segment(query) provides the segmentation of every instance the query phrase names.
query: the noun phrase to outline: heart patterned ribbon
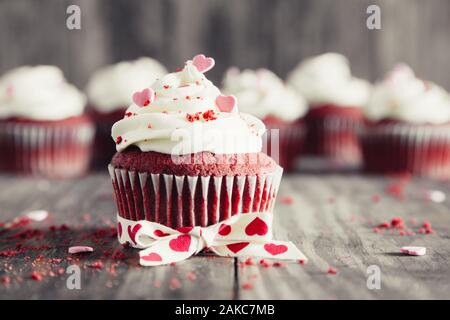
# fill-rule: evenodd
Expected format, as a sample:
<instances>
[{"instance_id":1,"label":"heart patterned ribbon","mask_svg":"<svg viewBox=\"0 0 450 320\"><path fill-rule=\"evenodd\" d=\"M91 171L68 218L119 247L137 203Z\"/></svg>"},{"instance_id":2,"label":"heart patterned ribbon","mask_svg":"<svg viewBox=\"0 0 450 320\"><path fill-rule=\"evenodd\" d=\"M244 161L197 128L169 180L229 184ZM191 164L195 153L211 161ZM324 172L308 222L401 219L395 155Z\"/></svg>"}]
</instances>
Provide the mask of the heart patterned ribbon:
<instances>
[{"instance_id":1,"label":"heart patterned ribbon","mask_svg":"<svg viewBox=\"0 0 450 320\"><path fill-rule=\"evenodd\" d=\"M246 213L235 215L228 219L207 227L183 227L176 230L160 224L144 220L138 221L132 221L118 216L118 235L120 244L127 243L136 248L142 249L139 254L141 266L155 266L168 264L185 260L207 248L218 256L227 257L252 256L283 260L308 260L301 251L291 242L272 240L272 220L273 214L269 212L258 212L256 213Z\"/></svg>"}]
</instances>

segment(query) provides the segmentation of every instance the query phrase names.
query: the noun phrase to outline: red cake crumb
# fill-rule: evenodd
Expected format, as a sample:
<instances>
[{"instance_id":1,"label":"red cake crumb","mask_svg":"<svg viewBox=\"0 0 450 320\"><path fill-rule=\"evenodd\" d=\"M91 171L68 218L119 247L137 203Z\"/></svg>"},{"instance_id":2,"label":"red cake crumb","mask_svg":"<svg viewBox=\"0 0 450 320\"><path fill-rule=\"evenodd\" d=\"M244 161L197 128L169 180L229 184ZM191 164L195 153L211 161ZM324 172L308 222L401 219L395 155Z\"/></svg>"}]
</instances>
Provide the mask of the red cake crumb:
<instances>
[{"instance_id":1,"label":"red cake crumb","mask_svg":"<svg viewBox=\"0 0 450 320\"><path fill-rule=\"evenodd\" d=\"M38 273L40 272L33 271L35 272L32 272L30 276L31 278L32 279L36 281L42 281L43 277L42 274Z\"/></svg>"},{"instance_id":2,"label":"red cake crumb","mask_svg":"<svg viewBox=\"0 0 450 320\"><path fill-rule=\"evenodd\" d=\"M298 260L298 263L301 265L305 265L306 264L306 260L302 259Z\"/></svg>"},{"instance_id":3,"label":"red cake crumb","mask_svg":"<svg viewBox=\"0 0 450 320\"><path fill-rule=\"evenodd\" d=\"M335 268L331 267L329 267L327 271L327 273L331 275L335 275L337 274L337 270Z\"/></svg>"},{"instance_id":4,"label":"red cake crumb","mask_svg":"<svg viewBox=\"0 0 450 320\"><path fill-rule=\"evenodd\" d=\"M294 199L290 196L283 196L280 198L280 202L284 204L290 205L294 203Z\"/></svg>"},{"instance_id":5,"label":"red cake crumb","mask_svg":"<svg viewBox=\"0 0 450 320\"><path fill-rule=\"evenodd\" d=\"M118 136L116 139L116 144L120 144L122 141L122 136Z\"/></svg>"},{"instance_id":6,"label":"red cake crumb","mask_svg":"<svg viewBox=\"0 0 450 320\"><path fill-rule=\"evenodd\" d=\"M202 116L205 121L209 121L216 120L217 118L215 114L214 110L209 110L205 111L202 115Z\"/></svg>"},{"instance_id":7,"label":"red cake crumb","mask_svg":"<svg viewBox=\"0 0 450 320\"><path fill-rule=\"evenodd\" d=\"M253 284L249 283L251 282L245 282L247 283L243 283L242 288L246 290L250 290L254 288Z\"/></svg>"},{"instance_id":8,"label":"red cake crumb","mask_svg":"<svg viewBox=\"0 0 450 320\"><path fill-rule=\"evenodd\" d=\"M402 228L404 226L404 222L402 218L398 217L396 217L391 220L391 226L395 228Z\"/></svg>"},{"instance_id":9,"label":"red cake crumb","mask_svg":"<svg viewBox=\"0 0 450 320\"><path fill-rule=\"evenodd\" d=\"M431 223L428 221L424 221L422 226L425 228L431 228Z\"/></svg>"},{"instance_id":10,"label":"red cake crumb","mask_svg":"<svg viewBox=\"0 0 450 320\"><path fill-rule=\"evenodd\" d=\"M92 263L87 266L94 269L103 269L104 265L103 262L99 261L96 261Z\"/></svg>"},{"instance_id":11,"label":"red cake crumb","mask_svg":"<svg viewBox=\"0 0 450 320\"><path fill-rule=\"evenodd\" d=\"M381 229L379 227L375 227L374 229L373 227L373 232L376 233L381 233Z\"/></svg>"},{"instance_id":12,"label":"red cake crumb","mask_svg":"<svg viewBox=\"0 0 450 320\"><path fill-rule=\"evenodd\" d=\"M244 263L245 265L250 266L255 264L254 260L250 257L246 259Z\"/></svg>"},{"instance_id":13,"label":"red cake crumb","mask_svg":"<svg viewBox=\"0 0 450 320\"><path fill-rule=\"evenodd\" d=\"M191 281L194 281L197 277L195 273L193 272L188 272L186 276L187 279Z\"/></svg>"},{"instance_id":14,"label":"red cake crumb","mask_svg":"<svg viewBox=\"0 0 450 320\"><path fill-rule=\"evenodd\" d=\"M282 262L274 262L273 265L273 267L283 267L286 265Z\"/></svg>"},{"instance_id":15,"label":"red cake crumb","mask_svg":"<svg viewBox=\"0 0 450 320\"><path fill-rule=\"evenodd\" d=\"M383 229L385 228L389 228L391 224L387 222L382 222L384 223L379 224L377 228Z\"/></svg>"},{"instance_id":16,"label":"red cake crumb","mask_svg":"<svg viewBox=\"0 0 450 320\"><path fill-rule=\"evenodd\" d=\"M176 289L181 288L182 285L180 281L176 278L172 278L169 283L170 289Z\"/></svg>"},{"instance_id":17,"label":"red cake crumb","mask_svg":"<svg viewBox=\"0 0 450 320\"><path fill-rule=\"evenodd\" d=\"M378 195L373 195L372 198L372 202L377 203L381 201L381 197Z\"/></svg>"},{"instance_id":18,"label":"red cake crumb","mask_svg":"<svg viewBox=\"0 0 450 320\"><path fill-rule=\"evenodd\" d=\"M259 262L259 263L262 267L267 268L271 267L271 264L264 259L261 259Z\"/></svg>"},{"instance_id":19,"label":"red cake crumb","mask_svg":"<svg viewBox=\"0 0 450 320\"><path fill-rule=\"evenodd\" d=\"M3 285L8 286L11 282L11 278L8 276L2 276L0 279L0 281Z\"/></svg>"}]
</instances>

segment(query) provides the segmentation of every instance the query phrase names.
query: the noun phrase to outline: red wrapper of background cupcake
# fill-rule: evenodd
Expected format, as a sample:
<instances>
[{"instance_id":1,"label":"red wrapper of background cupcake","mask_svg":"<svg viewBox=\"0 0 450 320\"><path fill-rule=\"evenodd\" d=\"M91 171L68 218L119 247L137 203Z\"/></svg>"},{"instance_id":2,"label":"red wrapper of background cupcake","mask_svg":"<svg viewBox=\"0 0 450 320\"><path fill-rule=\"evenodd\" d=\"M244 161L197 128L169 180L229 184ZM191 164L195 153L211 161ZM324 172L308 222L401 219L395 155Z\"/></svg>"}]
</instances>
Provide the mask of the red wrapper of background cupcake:
<instances>
[{"instance_id":1,"label":"red wrapper of background cupcake","mask_svg":"<svg viewBox=\"0 0 450 320\"><path fill-rule=\"evenodd\" d=\"M214 60L199 55L186 62L182 70L162 77L151 86L133 95L133 103L128 109L133 115L120 120L112 127L112 133L118 152L113 158L109 168L119 215L128 220L146 220L160 223L173 228L189 226L206 226L215 224L234 215L249 212L263 212L272 211L283 169L272 159L262 152L262 136L266 128L261 120L251 115L239 112L235 97L223 95L204 75L214 64Z\"/></svg>"},{"instance_id":2,"label":"red wrapper of background cupcake","mask_svg":"<svg viewBox=\"0 0 450 320\"><path fill-rule=\"evenodd\" d=\"M363 149L365 171L375 173L400 173L407 172L418 175L439 179L450 179L450 96L444 89L431 82L417 78L408 66L402 64L396 66L383 80L376 85L365 111L367 119L366 124L361 132L361 141Z\"/></svg>"},{"instance_id":3,"label":"red wrapper of background cupcake","mask_svg":"<svg viewBox=\"0 0 450 320\"><path fill-rule=\"evenodd\" d=\"M288 82L301 94L305 97L309 105L309 110L305 118L307 127L307 135L305 149L306 153L330 159L336 164L349 165L355 165L361 163L361 152L358 137L358 131L363 121L363 115L361 109L367 102L370 91L370 83L352 76L348 60L342 55L335 53L327 53L322 55L309 58L300 63L291 73L288 78Z\"/></svg>"},{"instance_id":4,"label":"red wrapper of background cupcake","mask_svg":"<svg viewBox=\"0 0 450 320\"><path fill-rule=\"evenodd\" d=\"M239 102L239 110L256 116L262 120L266 126L266 133L264 141L264 151L277 161L286 171L293 171L296 167L297 161L301 154L305 140L306 127L303 118L306 112L306 101L291 88L285 85L281 79L270 71L265 69L253 70L246 69L241 72L236 68L230 68L226 73L223 83L223 93L235 95Z\"/></svg>"},{"instance_id":5,"label":"red wrapper of background cupcake","mask_svg":"<svg viewBox=\"0 0 450 320\"><path fill-rule=\"evenodd\" d=\"M83 112L86 100L83 94L65 80L61 70L53 66L41 66L31 67L25 66L10 71L0 78L0 147L3 151L0 161L0 170L5 172L36 175L57 178L75 177L84 174L89 166L92 150L92 143L95 129L90 119Z\"/></svg>"},{"instance_id":6,"label":"red wrapper of background cupcake","mask_svg":"<svg viewBox=\"0 0 450 320\"><path fill-rule=\"evenodd\" d=\"M157 61L151 58L146 57L142 57L132 61L125 61L115 64L107 66L95 72L87 84L86 91L89 102L89 113L96 126L95 145L92 164L95 169L104 169L115 153L115 145L111 138L111 129L113 124L123 118L128 107L132 102L132 94L142 88L150 86L156 79L167 73L166 69Z\"/></svg>"}]
</instances>

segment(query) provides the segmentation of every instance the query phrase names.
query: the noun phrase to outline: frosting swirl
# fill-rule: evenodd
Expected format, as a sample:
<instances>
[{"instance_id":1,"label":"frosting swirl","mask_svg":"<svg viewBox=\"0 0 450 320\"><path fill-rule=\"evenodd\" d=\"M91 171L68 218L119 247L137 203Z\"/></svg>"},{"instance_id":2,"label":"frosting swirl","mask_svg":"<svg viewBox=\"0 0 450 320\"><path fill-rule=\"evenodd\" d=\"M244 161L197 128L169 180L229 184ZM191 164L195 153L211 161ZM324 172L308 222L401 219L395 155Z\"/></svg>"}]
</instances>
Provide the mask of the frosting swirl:
<instances>
[{"instance_id":1,"label":"frosting swirl","mask_svg":"<svg viewBox=\"0 0 450 320\"><path fill-rule=\"evenodd\" d=\"M335 53L328 53L306 59L297 66L290 74L288 78L288 83L292 85L296 90L306 98L311 107L327 104L346 107L360 107L366 104L369 95L370 85L367 81L352 77L348 60L342 55Z\"/></svg>"},{"instance_id":2,"label":"frosting swirl","mask_svg":"<svg viewBox=\"0 0 450 320\"><path fill-rule=\"evenodd\" d=\"M82 114L86 101L85 96L77 89L66 81L61 70L54 66L23 66L12 70L3 75L0 79L0 118L7 118L16 117L41 121L49 121L60 120Z\"/></svg>"},{"instance_id":3,"label":"frosting swirl","mask_svg":"<svg viewBox=\"0 0 450 320\"><path fill-rule=\"evenodd\" d=\"M225 75L223 83L223 93L235 95L239 102L240 110L254 115L262 119L266 117L271 116L287 121L292 121L297 119L304 115L307 109L306 101L290 87L285 85L281 79L272 72L266 69L252 70L246 69L241 72L236 68L230 68Z\"/></svg>"},{"instance_id":4,"label":"frosting swirl","mask_svg":"<svg viewBox=\"0 0 450 320\"><path fill-rule=\"evenodd\" d=\"M101 112L106 113L121 109L124 109L132 103L131 96L136 90L149 86L158 78L167 73L167 70L156 60L146 57L142 57L133 61L125 61L112 65L107 66L99 70L92 76L87 85L86 90L89 100L93 108Z\"/></svg>"},{"instance_id":5,"label":"frosting swirl","mask_svg":"<svg viewBox=\"0 0 450 320\"><path fill-rule=\"evenodd\" d=\"M394 119L412 123L421 124L429 123L432 124L442 124L450 121L450 95L442 88L431 82L425 81L416 77L412 69L403 63L395 67L392 71L388 73L384 80L376 85L367 106L364 111L367 118L371 120L376 121L383 119Z\"/></svg>"},{"instance_id":6,"label":"frosting swirl","mask_svg":"<svg viewBox=\"0 0 450 320\"><path fill-rule=\"evenodd\" d=\"M262 148L262 141L261 137L265 130L264 124L257 118L247 114L239 113L236 106L227 110L222 101L234 101L233 97L222 96L218 88L201 73L198 66L191 60L186 62L184 68L177 72L171 73L154 82L151 88L134 94L134 102L127 110L123 119L114 124L112 131L112 136L116 143L119 152L131 145L138 146L142 152L154 151L167 154L180 155L207 151L218 154L234 154L259 152Z\"/></svg>"}]
</instances>

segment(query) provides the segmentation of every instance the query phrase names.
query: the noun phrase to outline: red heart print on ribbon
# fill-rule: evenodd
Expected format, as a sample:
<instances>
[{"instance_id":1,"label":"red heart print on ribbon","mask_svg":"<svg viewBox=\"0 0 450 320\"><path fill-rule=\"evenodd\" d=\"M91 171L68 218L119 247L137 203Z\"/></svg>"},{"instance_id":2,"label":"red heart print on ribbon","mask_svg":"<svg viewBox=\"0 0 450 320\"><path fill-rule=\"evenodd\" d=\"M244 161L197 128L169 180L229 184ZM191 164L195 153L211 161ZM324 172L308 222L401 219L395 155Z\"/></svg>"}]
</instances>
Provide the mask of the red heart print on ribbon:
<instances>
[{"instance_id":1,"label":"red heart print on ribbon","mask_svg":"<svg viewBox=\"0 0 450 320\"><path fill-rule=\"evenodd\" d=\"M117 227L117 229L119 238L121 238L122 234L122 225L119 221Z\"/></svg>"},{"instance_id":2,"label":"red heart print on ribbon","mask_svg":"<svg viewBox=\"0 0 450 320\"><path fill-rule=\"evenodd\" d=\"M162 261L162 257L159 254L155 253L151 253L145 256L143 256L140 258L146 261Z\"/></svg>"},{"instance_id":3,"label":"red heart print on ribbon","mask_svg":"<svg viewBox=\"0 0 450 320\"><path fill-rule=\"evenodd\" d=\"M191 226L184 226L186 227L181 227L176 229L178 232L187 234L188 233L194 228Z\"/></svg>"},{"instance_id":4,"label":"red heart print on ribbon","mask_svg":"<svg viewBox=\"0 0 450 320\"><path fill-rule=\"evenodd\" d=\"M231 251L236 254L237 253L249 245L249 242L239 242L241 243L236 243L227 245L227 248Z\"/></svg>"},{"instance_id":5,"label":"red heart print on ribbon","mask_svg":"<svg viewBox=\"0 0 450 320\"><path fill-rule=\"evenodd\" d=\"M231 233L231 226L230 226L226 224L221 224L219 228L219 232L218 230L219 235L224 236L226 236Z\"/></svg>"},{"instance_id":6,"label":"red heart print on ribbon","mask_svg":"<svg viewBox=\"0 0 450 320\"><path fill-rule=\"evenodd\" d=\"M249 223L245 229L245 233L250 236L258 235L261 236L266 235L268 231L268 227L266 223L258 217L257 217L250 223Z\"/></svg>"},{"instance_id":7,"label":"red heart print on ribbon","mask_svg":"<svg viewBox=\"0 0 450 320\"><path fill-rule=\"evenodd\" d=\"M206 57L205 55L201 54L197 55L192 59L192 61L193 65L196 67L199 72L204 73L210 70L214 67L215 63L214 59L210 57Z\"/></svg>"},{"instance_id":8,"label":"red heart print on ribbon","mask_svg":"<svg viewBox=\"0 0 450 320\"><path fill-rule=\"evenodd\" d=\"M176 238L171 240L170 239L169 246L173 251L180 252L187 252L189 249L191 242L191 236L189 235L181 235Z\"/></svg>"},{"instance_id":9,"label":"red heart print on ribbon","mask_svg":"<svg viewBox=\"0 0 450 320\"><path fill-rule=\"evenodd\" d=\"M236 105L236 97L232 95L227 96L225 95L218 95L215 101L216 105L221 112L226 112L231 113L234 109Z\"/></svg>"},{"instance_id":10,"label":"red heart print on ribbon","mask_svg":"<svg viewBox=\"0 0 450 320\"><path fill-rule=\"evenodd\" d=\"M130 225L129 225L127 229L128 233L129 236L133 243L136 244L136 242L135 238L136 234L142 226L140 224L136 224L132 229Z\"/></svg>"},{"instance_id":11,"label":"red heart print on ribbon","mask_svg":"<svg viewBox=\"0 0 450 320\"><path fill-rule=\"evenodd\" d=\"M269 244L265 244L264 247L265 250L273 256L281 254L287 251L288 250L287 246L283 245Z\"/></svg>"},{"instance_id":12,"label":"red heart print on ribbon","mask_svg":"<svg viewBox=\"0 0 450 320\"><path fill-rule=\"evenodd\" d=\"M147 106L153 102L155 98L155 94L154 90L150 88L146 88L146 89L134 93L132 97L134 103L140 107L144 107Z\"/></svg>"},{"instance_id":13,"label":"red heart print on ribbon","mask_svg":"<svg viewBox=\"0 0 450 320\"><path fill-rule=\"evenodd\" d=\"M154 231L154 235L158 237L164 237L169 235L168 233L164 233L164 232L158 229Z\"/></svg>"}]
</instances>

